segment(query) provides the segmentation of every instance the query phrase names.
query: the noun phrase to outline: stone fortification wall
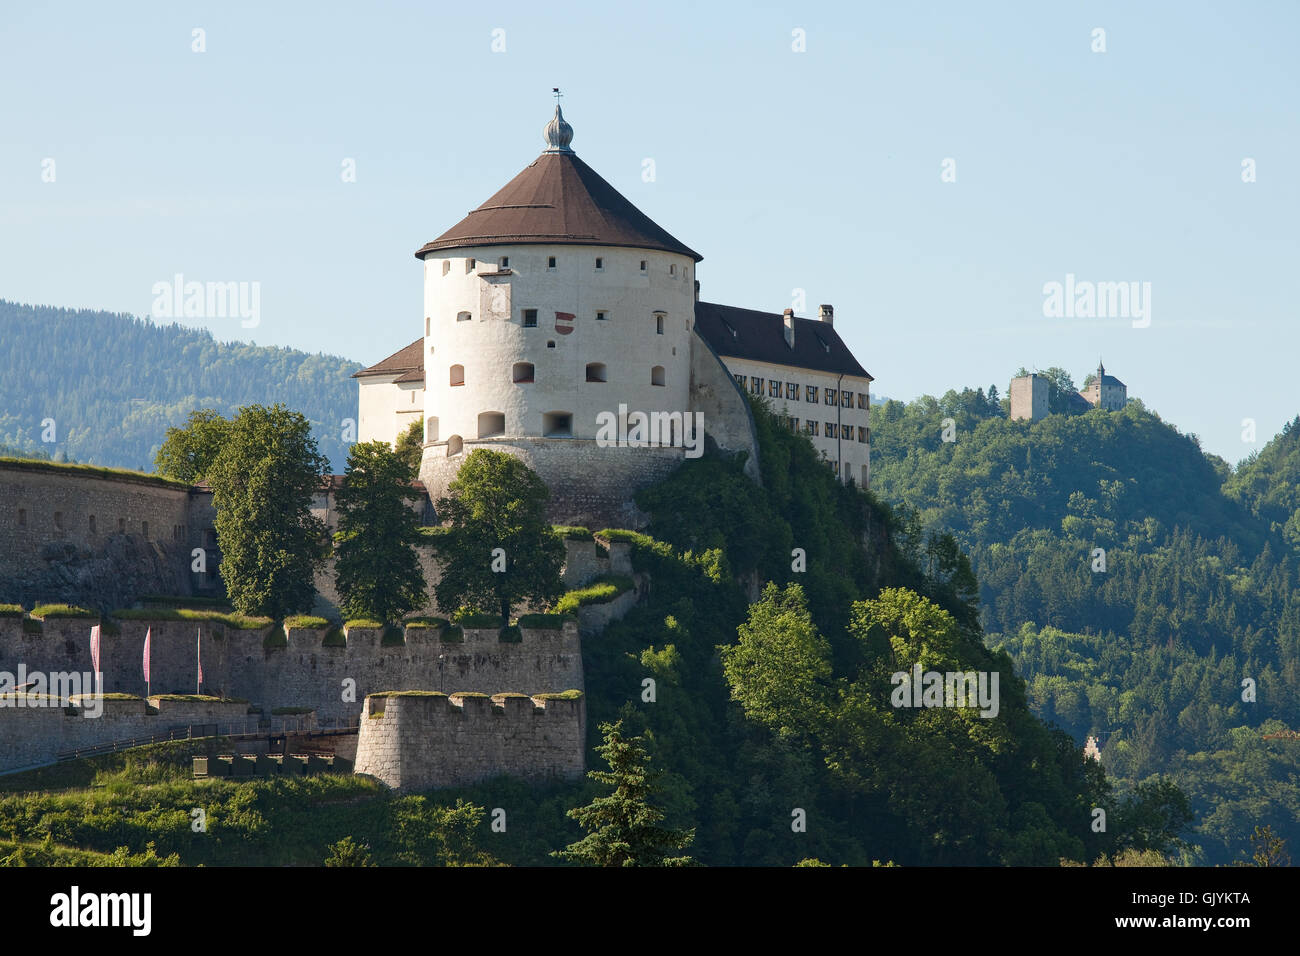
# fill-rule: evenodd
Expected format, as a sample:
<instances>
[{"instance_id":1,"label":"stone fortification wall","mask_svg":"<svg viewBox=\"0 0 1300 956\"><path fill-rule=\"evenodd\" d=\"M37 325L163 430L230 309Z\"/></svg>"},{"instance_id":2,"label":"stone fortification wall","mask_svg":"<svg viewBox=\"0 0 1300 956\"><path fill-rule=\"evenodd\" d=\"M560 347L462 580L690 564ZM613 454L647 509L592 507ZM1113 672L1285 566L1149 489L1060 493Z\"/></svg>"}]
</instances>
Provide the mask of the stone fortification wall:
<instances>
[{"instance_id":1,"label":"stone fortification wall","mask_svg":"<svg viewBox=\"0 0 1300 956\"><path fill-rule=\"evenodd\" d=\"M158 714L149 713L144 699L105 699L101 701L102 711L98 717L86 716L95 712L95 706L75 699L69 706L47 706L55 701L12 695L0 696L0 772L51 762L59 753L137 737L144 737L201 724L221 724L242 720L248 709L246 703L239 701L184 701L152 700Z\"/></svg>"},{"instance_id":2,"label":"stone fortification wall","mask_svg":"<svg viewBox=\"0 0 1300 956\"><path fill-rule=\"evenodd\" d=\"M311 707L322 721L357 717L366 694L387 690L436 690L493 693L507 691L529 694L584 688L579 625L569 620L559 629L523 628L521 642L501 641L499 629L463 629L461 641L445 641L440 628L407 628L400 643L385 643L382 629L349 628L343 647L326 643L330 630L305 628L244 630L215 622L121 621L120 632L101 636L101 656L104 693L145 694L142 669L145 630L151 630L151 692L156 693L196 693L198 628L202 628L203 693L244 699L263 709ZM20 618L0 618L0 670L16 674L21 666L26 673L90 672L89 631L94 621L82 619L47 619L40 634L27 633Z\"/></svg>"},{"instance_id":3,"label":"stone fortification wall","mask_svg":"<svg viewBox=\"0 0 1300 956\"><path fill-rule=\"evenodd\" d=\"M692 336L690 393L692 410L703 413L707 450L729 454L746 453L745 474L756 482L760 482L759 445L753 415L746 398L731 374L706 340L697 333Z\"/></svg>"},{"instance_id":4,"label":"stone fortification wall","mask_svg":"<svg viewBox=\"0 0 1300 956\"><path fill-rule=\"evenodd\" d=\"M192 548L204 546L202 530L191 522L192 498L202 495L182 485L142 475L32 462L0 462L0 600L32 605L44 601L61 601L105 609L127 605L144 593L190 595L206 583L190 572Z\"/></svg>"},{"instance_id":5,"label":"stone fortification wall","mask_svg":"<svg viewBox=\"0 0 1300 956\"><path fill-rule=\"evenodd\" d=\"M394 789L409 791L468 785L507 773L535 783L581 779L585 769L585 702L583 698L508 696L400 695L367 697L358 738L355 773L371 775Z\"/></svg>"}]
</instances>

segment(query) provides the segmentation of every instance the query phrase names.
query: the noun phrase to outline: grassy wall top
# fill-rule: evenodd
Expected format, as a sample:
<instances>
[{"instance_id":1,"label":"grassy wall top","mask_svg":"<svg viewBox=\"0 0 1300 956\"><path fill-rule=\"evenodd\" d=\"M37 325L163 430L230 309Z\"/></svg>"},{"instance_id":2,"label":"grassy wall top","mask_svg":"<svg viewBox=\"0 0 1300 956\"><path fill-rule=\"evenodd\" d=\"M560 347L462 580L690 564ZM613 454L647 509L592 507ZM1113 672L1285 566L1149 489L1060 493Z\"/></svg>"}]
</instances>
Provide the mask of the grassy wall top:
<instances>
[{"instance_id":1,"label":"grassy wall top","mask_svg":"<svg viewBox=\"0 0 1300 956\"><path fill-rule=\"evenodd\" d=\"M21 618L24 614L24 610L21 605L15 604L0 604L0 618Z\"/></svg>"},{"instance_id":2,"label":"grassy wall top","mask_svg":"<svg viewBox=\"0 0 1300 956\"><path fill-rule=\"evenodd\" d=\"M247 704L247 700L206 695L188 694L155 694L150 696L150 700L177 702Z\"/></svg>"},{"instance_id":3,"label":"grassy wall top","mask_svg":"<svg viewBox=\"0 0 1300 956\"><path fill-rule=\"evenodd\" d=\"M574 613L581 607L593 604L608 602L635 586L632 579L623 575L608 575L598 578L585 587L570 591L561 597L554 610L561 615Z\"/></svg>"},{"instance_id":4,"label":"grassy wall top","mask_svg":"<svg viewBox=\"0 0 1300 956\"><path fill-rule=\"evenodd\" d=\"M0 457L0 470L11 470L41 472L134 482L181 490L190 490L192 486L188 483L174 480L157 475L127 470L80 464L63 463L5 457Z\"/></svg>"},{"instance_id":5,"label":"grassy wall top","mask_svg":"<svg viewBox=\"0 0 1300 956\"><path fill-rule=\"evenodd\" d=\"M582 698L584 696L582 692L575 689L571 689L562 692L554 693L546 693L534 695L535 698L541 700L574 700Z\"/></svg>"},{"instance_id":6,"label":"grassy wall top","mask_svg":"<svg viewBox=\"0 0 1300 956\"><path fill-rule=\"evenodd\" d=\"M224 624L235 629L250 630L258 630L270 626L273 622L271 618L245 616L237 613L225 613L215 610L176 608L141 608L137 609L120 609L112 612L112 616L118 620L214 622Z\"/></svg>"},{"instance_id":7,"label":"grassy wall top","mask_svg":"<svg viewBox=\"0 0 1300 956\"><path fill-rule=\"evenodd\" d=\"M578 526L570 526L558 525L553 527L554 532L558 535L563 538L575 540L592 540L593 534L590 529Z\"/></svg>"},{"instance_id":8,"label":"grassy wall top","mask_svg":"<svg viewBox=\"0 0 1300 956\"><path fill-rule=\"evenodd\" d=\"M309 615L293 615L295 616L286 617L283 623L286 628L324 629L330 626L330 622L326 619L322 617Z\"/></svg>"},{"instance_id":9,"label":"grassy wall top","mask_svg":"<svg viewBox=\"0 0 1300 956\"><path fill-rule=\"evenodd\" d=\"M98 612L84 608L65 604L47 604L37 606L30 612L32 617L41 619L54 618L92 618L96 619L100 616Z\"/></svg>"},{"instance_id":10,"label":"grassy wall top","mask_svg":"<svg viewBox=\"0 0 1300 956\"><path fill-rule=\"evenodd\" d=\"M449 695L439 692L415 690L408 690L406 691L385 691L372 693L368 695L369 697L382 698L412 697L448 697Z\"/></svg>"}]
</instances>

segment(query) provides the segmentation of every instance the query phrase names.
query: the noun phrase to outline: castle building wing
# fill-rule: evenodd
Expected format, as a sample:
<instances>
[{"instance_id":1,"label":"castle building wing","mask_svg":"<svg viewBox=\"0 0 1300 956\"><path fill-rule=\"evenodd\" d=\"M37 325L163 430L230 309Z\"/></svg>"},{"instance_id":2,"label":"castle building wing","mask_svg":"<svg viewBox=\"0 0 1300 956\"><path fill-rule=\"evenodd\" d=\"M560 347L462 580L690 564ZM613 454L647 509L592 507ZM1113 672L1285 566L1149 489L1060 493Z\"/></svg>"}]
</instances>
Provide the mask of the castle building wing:
<instances>
[{"instance_id":1,"label":"castle building wing","mask_svg":"<svg viewBox=\"0 0 1300 956\"><path fill-rule=\"evenodd\" d=\"M846 375L873 380L828 322L794 317L793 342L788 344L783 315L699 301L695 306L696 330L720 356L801 368L838 375Z\"/></svg>"},{"instance_id":2,"label":"castle building wing","mask_svg":"<svg viewBox=\"0 0 1300 956\"><path fill-rule=\"evenodd\" d=\"M353 378L364 378L383 375L396 375L395 382L423 381L423 338L421 337L402 349L372 366L361 370L353 374Z\"/></svg>"}]
</instances>

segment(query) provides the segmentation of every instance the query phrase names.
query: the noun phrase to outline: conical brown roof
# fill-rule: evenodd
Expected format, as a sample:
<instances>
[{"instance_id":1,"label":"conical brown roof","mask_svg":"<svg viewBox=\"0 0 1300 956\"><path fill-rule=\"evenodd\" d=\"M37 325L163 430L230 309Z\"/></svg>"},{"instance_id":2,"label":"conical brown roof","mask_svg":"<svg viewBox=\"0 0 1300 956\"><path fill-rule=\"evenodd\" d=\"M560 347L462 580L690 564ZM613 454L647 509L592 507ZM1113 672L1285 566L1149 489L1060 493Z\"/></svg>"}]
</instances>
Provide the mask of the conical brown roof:
<instances>
[{"instance_id":1,"label":"conical brown roof","mask_svg":"<svg viewBox=\"0 0 1300 956\"><path fill-rule=\"evenodd\" d=\"M434 250L497 244L570 244L616 246L667 251L702 260L702 256L687 247L645 215L572 152L547 152L540 156L487 201L446 232L417 250L417 259Z\"/></svg>"}]
</instances>

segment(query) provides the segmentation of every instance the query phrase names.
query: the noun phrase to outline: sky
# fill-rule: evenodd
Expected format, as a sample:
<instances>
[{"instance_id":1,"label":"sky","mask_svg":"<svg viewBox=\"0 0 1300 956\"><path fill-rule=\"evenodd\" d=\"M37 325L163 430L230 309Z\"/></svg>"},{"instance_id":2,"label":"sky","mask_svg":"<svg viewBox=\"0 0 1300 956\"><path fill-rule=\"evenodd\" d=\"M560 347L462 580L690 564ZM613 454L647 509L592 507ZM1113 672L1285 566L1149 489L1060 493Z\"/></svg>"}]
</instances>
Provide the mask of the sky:
<instances>
[{"instance_id":1,"label":"sky","mask_svg":"<svg viewBox=\"0 0 1300 956\"><path fill-rule=\"evenodd\" d=\"M151 315L159 281L256 282L260 297L256 326L237 316L198 321L219 338L333 353L370 365L422 334L421 267L413 252L457 222L537 157L558 85L575 152L655 221L705 257L697 270L705 301L816 317L818 303L834 304L836 328L875 380L874 393L902 399L994 383L1003 394L1018 368L1065 367L1079 386L1099 360L1151 409L1235 464L1300 414L1298 279L1300 275L1300 3L947 3L498 3L161 3L0 6L0 299ZM1052 312L1046 287L1090 283L1137 283L1126 313Z\"/></svg>"}]
</instances>

